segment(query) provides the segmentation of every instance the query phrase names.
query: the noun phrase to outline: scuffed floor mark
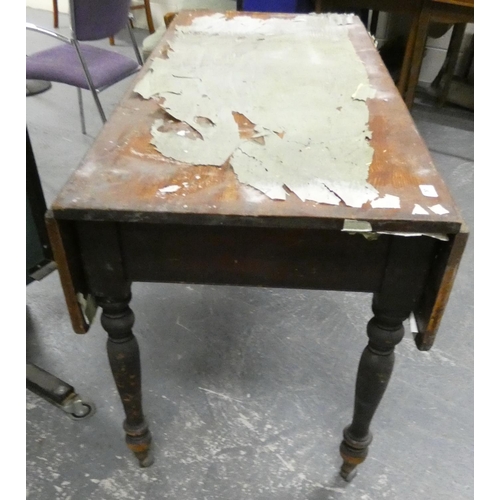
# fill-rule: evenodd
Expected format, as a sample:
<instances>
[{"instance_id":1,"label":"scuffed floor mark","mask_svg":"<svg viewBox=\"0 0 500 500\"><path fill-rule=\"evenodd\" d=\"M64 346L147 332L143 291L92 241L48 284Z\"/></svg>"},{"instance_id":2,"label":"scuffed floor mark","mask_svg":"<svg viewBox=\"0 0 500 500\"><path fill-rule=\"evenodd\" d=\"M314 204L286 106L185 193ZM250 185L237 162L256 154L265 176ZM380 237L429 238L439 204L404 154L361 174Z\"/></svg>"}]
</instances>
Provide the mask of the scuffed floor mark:
<instances>
[{"instance_id":1,"label":"scuffed floor mark","mask_svg":"<svg viewBox=\"0 0 500 500\"><path fill-rule=\"evenodd\" d=\"M439 348L434 347L429 351L419 351L416 347L413 340L406 337L396 348L396 355L398 355L409 359L418 364L427 366L432 365L439 365L455 367L457 366L456 361L449 356L444 354Z\"/></svg>"}]
</instances>

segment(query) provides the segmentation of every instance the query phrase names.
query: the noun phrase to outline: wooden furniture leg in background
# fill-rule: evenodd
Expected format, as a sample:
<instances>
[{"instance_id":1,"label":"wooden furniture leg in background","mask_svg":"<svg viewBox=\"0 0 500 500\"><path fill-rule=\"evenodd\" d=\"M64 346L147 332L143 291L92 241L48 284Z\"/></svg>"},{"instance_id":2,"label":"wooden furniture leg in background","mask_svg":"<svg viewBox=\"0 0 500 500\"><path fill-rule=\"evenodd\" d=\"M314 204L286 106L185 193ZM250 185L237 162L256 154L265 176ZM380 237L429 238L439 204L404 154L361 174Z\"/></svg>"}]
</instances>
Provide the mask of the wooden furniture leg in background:
<instances>
[{"instance_id":1,"label":"wooden furniture leg in background","mask_svg":"<svg viewBox=\"0 0 500 500\"><path fill-rule=\"evenodd\" d=\"M415 41L413 51L413 56L410 63L407 86L406 86L404 98L407 107L411 110L413 103L416 89L421 68L426 45L427 35L431 17L431 13L429 9L424 6L424 7L418 18L418 25L416 30Z\"/></svg>"},{"instance_id":2,"label":"wooden furniture leg in background","mask_svg":"<svg viewBox=\"0 0 500 500\"><path fill-rule=\"evenodd\" d=\"M418 24L419 16L417 15L413 17L410 31L408 40L406 45L404 58L397 86L398 89L403 98L408 85L408 81L412 59L413 53L415 46L418 28Z\"/></svg>"},{"instance_id":3,"label":"wooden furniture leg in background","mask_svg":"<svg viewBox=\"0 0 500 500\"><path fill-rule=\"evenodd\" d=\"M413 102L423 59L429 26L430 22L450 24L464 24L474 22L474 4L473 0L425 0L418 18L418 22L415 37L415 43L411 57L407 81L402 80L398 88L403 93L405 102L408 108L411 109ZM454 57L454 49L460 43L459 40L462 28L459 28L454 35L454 39L450 43L449 57ZM446 94L442 92L441 98ZM449 81L451 83L452 74Z\"/></svg>"},{"instance_id":4,"label":"wooden furniture leg in background","mask_svg":"<svg viewBox=\"0 0 500 500\"><path fill-rule=\"evenodd\" d=\"M151 34L155 32L154 22L152 17L150 4L150 0L144 0L144 3L141 5L132 5L130 8L131 11L139 9L144 9L149 32ZM109 37L110 45L115 45L114 37ZM134 28L132 20L131 22L132 29Z\"/></svg>"},{"instance_id":5,"label":"wooden furniture leg in background","mask_svg":"<svg viewBox=\"0 0 500 500\"><path fill-rule=\"evenodd\" d=\"M438 99L438 105L442 106L445 104L450 88L457 63L462 42L464 38L466 27L466 23L459 23L454 25L450 42L445 61L438 75L433 83L437 87Z\"/></svg>"},{"instance_id":6,"label":"wooden furniture leg in background","mask_svg":"<svg viewBox=\"0 0 500 500\"><path fill-rule=\"evenodd\" d=\"M148 29L150 34L154 33L155 29L155 28L151 12L150 1L151 0L144 0L144 1L143 5L132 5L130 9L132 10L143 9L145 10L146 19L148 27Z\"/></svg>"},{"instance_id":7,"label":"wooden furniture leg in background","mask_svg":"<svg viewBox=\"0 0 500 500\"><path fill-rule=\"evenodd\" d=\"M370 26L369 30L372 35L375 36L377 31L379 15L379 11L377 10L372 10L372 16L370 22Z\"/></svg>"},{"instance_id":8,"label":"wooden furniture leg in background","mask_svg":"<svg viewBox=\"0 0 500 500\"><path fill-rule=\"evenodd\" d=\"M59 26L58 6L58 0L52 0L53 8L53 22L54 28L58 28Z\"/></svg>"}]
</instances>

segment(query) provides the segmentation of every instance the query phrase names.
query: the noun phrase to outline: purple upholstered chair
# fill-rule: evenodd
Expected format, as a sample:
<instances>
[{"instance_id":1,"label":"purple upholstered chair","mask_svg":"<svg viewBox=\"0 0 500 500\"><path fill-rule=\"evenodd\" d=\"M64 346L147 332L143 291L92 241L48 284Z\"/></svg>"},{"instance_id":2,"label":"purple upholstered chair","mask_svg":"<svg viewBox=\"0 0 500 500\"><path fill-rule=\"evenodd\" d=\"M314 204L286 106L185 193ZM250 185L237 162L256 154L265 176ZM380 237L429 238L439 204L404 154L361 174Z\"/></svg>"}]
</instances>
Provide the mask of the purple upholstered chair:
<instances>
[{"instance_id":1,"label":"purple upholstered chair","mask_svg":"<svg viewBox=\"0 0 500 500\"><path fill-rule=\"evenodd\" d=\"M130 0L69 0L71 23L71 36L67 37L27 22L27 29L51 36L65 43L30 55L26 60L26 79L41 80L63 83L77 87L82 131L86 134L81 89L86 89L91 91L103 123L106 118L98 96L99 92L120 81L139 70L142 64L142 59L129 23ZM89 44L81 44L80 41L93 41L111 37L125 27L129 29L137 61L110 50L101 49Z\"/></svg>"}]
</instances>

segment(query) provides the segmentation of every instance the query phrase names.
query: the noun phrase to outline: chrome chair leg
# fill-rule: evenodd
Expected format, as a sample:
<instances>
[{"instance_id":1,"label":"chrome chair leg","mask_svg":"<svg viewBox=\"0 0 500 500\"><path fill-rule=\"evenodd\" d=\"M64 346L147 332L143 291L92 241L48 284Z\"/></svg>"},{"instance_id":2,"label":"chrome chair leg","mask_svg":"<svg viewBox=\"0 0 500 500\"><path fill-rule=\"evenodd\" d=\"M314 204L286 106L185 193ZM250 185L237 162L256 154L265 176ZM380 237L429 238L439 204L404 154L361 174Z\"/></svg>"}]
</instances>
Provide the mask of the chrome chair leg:
<instances>
[{"instance_id":1,"label":"chrome chair leg","mask_svg":"<svg viewBox=\"0 0 500 500\"><path fill-rule=\"evenodd\" d=\"M95 102L102 120L103 124L107 123L106 122L106 117L99 99L97 92L93 87L91 90Z\"/></svg>"},{"instance_id":2,"label":"chrome chair leg","mask_svg":"<svg viewBox=\"0 0 500 500\"><path fill-rule=\"evenodd\" d=\"M87 65L85 59L84 59L77 41L73 40L72 42L74 47L76 50L84 71L87 80L88 86L91 92L97 107L103 123L103 125L106 121L106 117L99 99L97 93L97 91L94 85Z\"/></svg>"},{"instance_id":3,"label":"chrome chair leg","mask_svg":"<svg viewBox=\"0 0 500 500\"><path fill-rule=\"evenodd\" d=\"M84 113L83 104L82 93L82 89L78 87L77 88L78 99L79 107L80 119L82 132L85 136L86 134L85 120Z\"/></svg>"},{"instance_id":4,"label":"chrome chair leg","mask_svg":"<svg viewBox=\"0 0 500 500\"><path fill-rule=\"evenodd\" d=\"M142 66L143 64L143 60L138 47L136 39L131 26L129 25L131 24L127 24L129 35L131 39L135 54L139 64Z\"/></svg>"}]
</instances>

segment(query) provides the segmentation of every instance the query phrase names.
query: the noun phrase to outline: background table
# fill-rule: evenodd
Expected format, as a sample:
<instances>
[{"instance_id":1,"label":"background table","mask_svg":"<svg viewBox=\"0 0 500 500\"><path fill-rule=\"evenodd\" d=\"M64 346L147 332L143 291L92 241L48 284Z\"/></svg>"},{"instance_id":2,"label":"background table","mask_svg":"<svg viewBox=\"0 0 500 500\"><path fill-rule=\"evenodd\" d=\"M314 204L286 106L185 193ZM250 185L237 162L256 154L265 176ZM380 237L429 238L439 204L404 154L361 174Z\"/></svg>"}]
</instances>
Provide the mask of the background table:
<instances>
[{"instance_id":1,"label":"background table","mask_svg":"<svg viewBox=\"0 0 500 500\"><path fill-rule=\"evenodd\" d=\"M373 316L367 327L369 342L361 358L357 381L353 421L345 431L340 450L345 462L341 474L349 480L356 466L365 459L371 439L369 425L389 381L394 361L394 348L403 336L403 321L413 312L418 323L417 348L429 350L435 337L467 237L467 231L445 185L435 169L427 149L363 25L357 19L349 28L350 38L369 75L370 84L377 89L377 97L368 102L374 154L368 181L381 192L400 196L401 209L374 209L368 204L358 208L302 202L292 194L284 201L274 201L239 183L228 163L221 168L183 165L161 156L149 143L151 123L161 115L156 104L128 91L79 167L53 204L47 222L73 326L77 333L87 332L93 297L102 308L101 322L108 335L108 357L126 415L125 428L127 443L144 467L152 463L149 451L151 436L142 411L141 377L138 344L132 332L134 316L129 306L133 281L184 282L373 292ZM446 215L413 215L413 205L427 202L418 187L423 184L434 186L440 196L431 200L448 208ZM194 16L206 14L185 12L178 15L151 57L164 57L176 25L189 24ZM190 186L168 200L154 195L167 184L184 184ZM346 221L369 223L372 231L363 235L343 230ZM241 118L240 134L249 134L253 128ZM438 233L447 237L444 242L423 233ZM141 78L148 69L147 63L137 78Z\"/></svg>"},{"instance_id":2,"label":"background table","mask_svg":"<svg viewBox=\"0 0 500 500\"><path fill-rule=\"evenodd\" d=\"M413 102L424 55L429 26L431 22L457 24L470 23L474 22L474 0L410 0L406 1L394 0L315 0L316 12L343 11L347 12L354 9L367 9L378 11L390 12L411 16L412 22L398 84L398 88L407 105L411 109ZM442 96L446 94L452 74L448 74L445 81ZM450 48L455 48L454 53L458 54L458 48L452 47L450 43Z\"/></svg>"},{"instance_id":3,"label":"background table","mask_svg":"<svg viewBox=\"0 0 500 500\"><path fill-rule=\"evenodd\" d=\"M459 49L456 45L462 41L465 24L474 22L474 0L425 0L419 13L414 19L408 41L401 77L398 83L398 88L404 97L407 106L411 108L413 102L424 55L429 26L431 22L458 24L463 24L461 34L455 33L450 44L450 50L455 60L446 75L443 90L440 96L440 101L443 102L449 88Z\"/></svg>"}]
</instances>

